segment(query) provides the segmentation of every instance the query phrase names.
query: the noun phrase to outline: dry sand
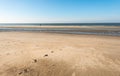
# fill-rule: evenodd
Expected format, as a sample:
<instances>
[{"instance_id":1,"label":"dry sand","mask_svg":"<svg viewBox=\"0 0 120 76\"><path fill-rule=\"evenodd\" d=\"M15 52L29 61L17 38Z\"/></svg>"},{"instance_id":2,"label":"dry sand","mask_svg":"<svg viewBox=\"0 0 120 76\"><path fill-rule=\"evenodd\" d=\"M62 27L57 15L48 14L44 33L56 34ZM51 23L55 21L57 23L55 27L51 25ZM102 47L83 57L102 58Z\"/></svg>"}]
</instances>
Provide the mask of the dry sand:
<instances>
[{"instance_id":1,"label":"dry sand","mask_svg":"<svg viewBox=\"0 0 120 76\"><path fill-rule=\"evenodd\" d=\"M120 37L104 36L82 35L78 35L62 34L42 33L22 32L0 32L0 76L120 76Z\"/></svg>"}]
</instances>

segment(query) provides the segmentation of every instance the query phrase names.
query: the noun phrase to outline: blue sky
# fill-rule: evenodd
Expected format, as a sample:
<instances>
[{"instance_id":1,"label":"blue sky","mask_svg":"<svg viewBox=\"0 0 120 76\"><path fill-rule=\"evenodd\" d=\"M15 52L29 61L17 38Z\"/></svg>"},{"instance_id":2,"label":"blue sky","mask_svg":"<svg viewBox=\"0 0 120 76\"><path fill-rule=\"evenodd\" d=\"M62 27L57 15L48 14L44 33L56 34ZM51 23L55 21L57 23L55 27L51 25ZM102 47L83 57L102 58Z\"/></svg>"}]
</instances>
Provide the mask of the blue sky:
<instances>
[{"instance_id":1,"label":"blue sky","mask_svg":"<svg viewBox=\"0 0 120 76\"><path fill-rule=\"evenodd\" d=\"M45 22L51 23L56 22L60 23L69 22L73 23L73 22L77 23L94 22L120 22L120 0L0 0L0 23L14 23L18 22L18 23L22 22L29 23L27 22L36 23L47 23Z\"/></svg>"}]
</instances>

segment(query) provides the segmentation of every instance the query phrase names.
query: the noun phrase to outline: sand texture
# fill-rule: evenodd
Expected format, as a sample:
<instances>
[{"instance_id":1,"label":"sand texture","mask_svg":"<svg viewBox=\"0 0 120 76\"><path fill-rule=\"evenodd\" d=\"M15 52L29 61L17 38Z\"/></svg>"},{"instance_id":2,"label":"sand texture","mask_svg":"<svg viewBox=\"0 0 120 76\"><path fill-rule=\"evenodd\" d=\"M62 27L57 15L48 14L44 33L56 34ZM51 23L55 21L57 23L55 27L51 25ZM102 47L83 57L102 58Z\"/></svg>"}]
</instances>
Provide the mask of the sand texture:
<instances>
[{"instance_id":1,"label":"sand texture","mask_svg":"<svg viewBox=\"0 0 120 76\"><path fill-rule=\"evenodd\" d=\"M104 36L87 35L59 34L46 33L20 32L0 32L0 76L120 76L120 37Z\"/></svg>"}]
</instances>

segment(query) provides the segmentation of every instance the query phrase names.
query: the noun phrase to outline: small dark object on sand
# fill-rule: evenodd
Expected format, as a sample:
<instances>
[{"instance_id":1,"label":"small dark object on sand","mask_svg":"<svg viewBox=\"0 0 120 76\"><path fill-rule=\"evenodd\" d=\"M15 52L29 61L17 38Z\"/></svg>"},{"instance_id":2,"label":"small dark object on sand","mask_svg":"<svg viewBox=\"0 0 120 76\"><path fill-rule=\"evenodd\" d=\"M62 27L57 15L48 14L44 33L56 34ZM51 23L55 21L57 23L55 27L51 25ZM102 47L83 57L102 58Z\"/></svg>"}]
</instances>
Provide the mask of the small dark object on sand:
<instances>
[{"instance_id":1,"label":"small dark object on sand","mask_svg":"<svg viewBox=\"0 0 120 76\"><path fill-rule=\"evenodd\" d=\"M44 57L48 56L48 54L45 54Z\"/></svg>"},{"instance_id":2,"label":"small dark object on sand","mask_svg":"<svg viewBox=\"0 0 120 76\"><path fill-rule=\"evenodd\" d=\"M37 59L34 59L35 64L37 61Z\"/></svg>"},{"instance_id":3,"label":"small dark object on sand","mask_svg":"<svg viewBox=\"0 0 120 76\"><path fill-rule=\"evenodd\" d=\"M51 51L51 53L54 53L54 51Z\"/></svg>"},{"instance_id":4,"label":"small dark object on sand","mask_svg":"<svg viewBox=\"0 0 120 76\"><path fill-rule=\"evenodd\" d=\"M24 72L27 73L28 71L28 69L24 69Z\"/></svg>"},{"instance_id":5,"label":"small dark object on sand","mask_svg":"<svg viewBox=\"0 0 120 76\"><path fill-rule=\"evenodd\" d=\"M21 73L23 72L19 72L19 75L23 74Z\"/></svg>"}]
</instances>

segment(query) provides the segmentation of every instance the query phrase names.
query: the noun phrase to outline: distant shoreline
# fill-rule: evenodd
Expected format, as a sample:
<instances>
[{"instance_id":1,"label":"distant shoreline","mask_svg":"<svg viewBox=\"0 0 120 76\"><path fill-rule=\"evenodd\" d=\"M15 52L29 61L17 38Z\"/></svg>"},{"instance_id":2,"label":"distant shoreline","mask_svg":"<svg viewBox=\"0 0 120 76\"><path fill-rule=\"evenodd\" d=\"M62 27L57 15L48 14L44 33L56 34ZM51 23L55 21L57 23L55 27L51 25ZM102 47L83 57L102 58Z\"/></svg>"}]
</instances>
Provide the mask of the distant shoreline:
<instances>
[{"instance_id":1,"label":"distant shoreline","mask_svg":"<svg viewBox=\"0 0 120 76\"><path fill-rule=\"evenodd\" d=\"M120 26L120 23L0 23L0 25L33 25L46 26L47 25L48 26L52 26L50 25L55 26L57 25L58 26L66 25L64 26L74 26L72 25L77 26L82 26L86 25L91 26L97 26L95 25L99 26L97 25L104 26L106 25L109 26L107 25L112 26Z\"/></svg>"}]
</instances>

